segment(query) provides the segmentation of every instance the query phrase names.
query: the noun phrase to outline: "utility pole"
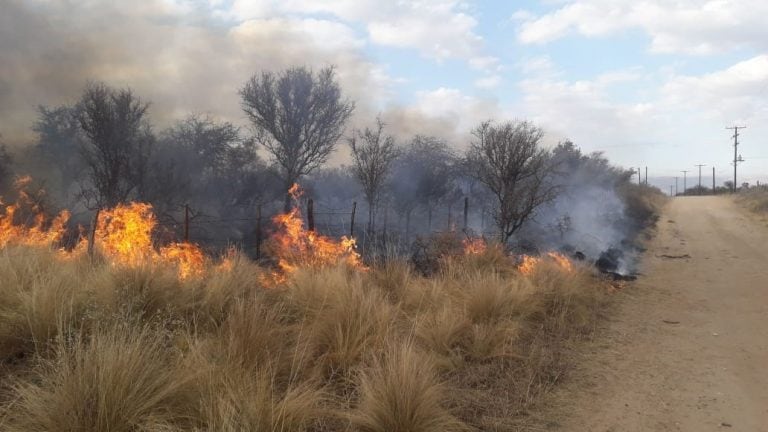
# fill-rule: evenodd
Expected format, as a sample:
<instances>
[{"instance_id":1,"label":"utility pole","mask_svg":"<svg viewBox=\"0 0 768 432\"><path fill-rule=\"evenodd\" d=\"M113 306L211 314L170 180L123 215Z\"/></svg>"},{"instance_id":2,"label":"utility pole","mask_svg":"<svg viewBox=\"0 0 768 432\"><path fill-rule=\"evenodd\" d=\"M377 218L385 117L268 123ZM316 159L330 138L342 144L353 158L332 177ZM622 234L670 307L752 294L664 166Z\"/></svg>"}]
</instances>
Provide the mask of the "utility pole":
<instances>
[{"instance_id":1,"label":"utility pole","mask_svg":"<svg viewBox=\"0 0 768 432\"><path fill-rule=\"evenodd\" d=\"M647 187L648 183L648 168L646 165L645 170L645 184Z\"/></svg>"},{"instance_id":2,"label":"utility pole","mask_svg":"<svg viewBox=\"0 0 768 432\"><path fill-rule=\"evenodd\" d=\"M679 177L677 176L675 176L675 196L679 195L678 194L678 181Z\"/></svg>"},{"instance_id":3,"label":"utility pole","mask_svg":"<svg viewBox=\"0 0 768 432\"><path fill-rule=\"evenodd\" d=\"M641 169L639 166L637 171L638 177L638 185L641 185L642 179Z\"/></svg>"},{"instance_id":4,"label":"utility pole","mask_svg":"<svg viewBox=\"0 0 768 432\"><path fill-rule=\"evenodd\" d=\"M680 171L684 174L684 184L683 195L686 195L687 189L687 172L690 172L687 170L682 170L684 171Z\"/></svg>"},{"instance_id":5,"label":"utility pole","mask_svg":"<svg viewBox=\"0 0 768 432\"><path fill-rule=\"evenodd\" d=\"M698 190L698 194L700 195L702 194L701 177L701 169L703 166L707 166L704 164L700 164L696 165L693 166L697 166L699 169L699 175Z\"/></svg>"},{"instance_id":6,"label":"utility pole","mask_svg":"<svg viewBox=\"0 0 768 432\"><path fill-rule=\"evenodd\" d=\"M743 129L747 126L735 126L731 127L726 127L726 129L731 129L735 131L733 136L734 142L734 154L733 165L734 169L733 188L733 192L736 192L737 186L737 164L744 161L742 157L738 153L737 148L738 150L738 143L739 129Z\"/></svg>"},{"instance_id":7,"label":"utility pole","mask_svg":"<svg viewBox=\"0 0 768 432\"><path fill-rule=\"evenodd\" d=\"M715 195L716 193L715 173L715 167L712 167L712 194Z\"/></svg>"}]
</instances>

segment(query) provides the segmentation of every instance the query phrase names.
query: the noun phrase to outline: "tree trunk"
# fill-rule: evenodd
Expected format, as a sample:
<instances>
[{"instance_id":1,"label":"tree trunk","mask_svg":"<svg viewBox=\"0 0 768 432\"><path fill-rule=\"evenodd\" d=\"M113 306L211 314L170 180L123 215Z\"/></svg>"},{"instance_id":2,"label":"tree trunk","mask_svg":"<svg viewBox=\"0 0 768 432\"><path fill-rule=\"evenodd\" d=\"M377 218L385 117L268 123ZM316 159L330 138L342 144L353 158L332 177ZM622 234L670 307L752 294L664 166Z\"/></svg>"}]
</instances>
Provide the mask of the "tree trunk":
<instances>
[{"instance_id":1,"label":"tree trunk","mask_svg":"<svg viewBox=\"0 0 768 432\"><path fill-rule=\"evenodd\" d=\"M374 229L374 207L373 205L370 201L369 204L368 221L368 225L367 229L369 234L369 236L373 235Z\"/></svg>"}]
</instances>

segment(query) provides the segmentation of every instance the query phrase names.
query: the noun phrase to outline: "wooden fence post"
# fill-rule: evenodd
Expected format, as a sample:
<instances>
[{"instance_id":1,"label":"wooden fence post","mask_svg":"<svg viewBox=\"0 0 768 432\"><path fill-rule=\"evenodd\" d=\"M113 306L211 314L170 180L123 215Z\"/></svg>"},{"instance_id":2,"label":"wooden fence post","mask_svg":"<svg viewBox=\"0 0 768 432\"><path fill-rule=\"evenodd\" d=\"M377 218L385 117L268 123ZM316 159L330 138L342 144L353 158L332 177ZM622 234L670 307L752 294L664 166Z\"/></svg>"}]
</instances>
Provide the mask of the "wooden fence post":
<instances>
[{"instance_id":1,"label":"wooden fence post","mask_svg":"<svg viewBox=\"0 0 768 432\"><path fill-rule=\"evenodd\" d=\"M354 200L351 214L350 231L350 237L354 237L355 216L356 210L356 200L355 202Z\"/></svg>"},{"instance_id":2,"label":"wooden fence post","mask_svg":"<svg viewBox=\"0 0 768 432\"><path fill-rule=\"evenodd\" d=\"M90 234L89 232L88 245L87 252L89 257L93 257L95 238L96 231L98 227L99 216L100 212L100 208L97 208L94 216L92 224Z\"/></svg>"}]
</instances>

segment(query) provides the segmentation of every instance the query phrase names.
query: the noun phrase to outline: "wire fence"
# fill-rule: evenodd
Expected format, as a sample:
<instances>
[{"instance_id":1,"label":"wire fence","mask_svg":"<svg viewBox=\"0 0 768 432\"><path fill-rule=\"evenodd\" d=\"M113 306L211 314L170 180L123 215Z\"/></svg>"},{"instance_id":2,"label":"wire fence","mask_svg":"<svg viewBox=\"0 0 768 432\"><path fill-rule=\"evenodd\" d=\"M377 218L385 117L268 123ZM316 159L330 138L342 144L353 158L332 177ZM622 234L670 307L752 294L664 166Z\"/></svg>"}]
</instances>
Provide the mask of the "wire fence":
<instances>
[{"instance_id":1,"label":"wire fence","mask_svg":"<svg viewBox=\"0 0 768 432\"><path fill-rule=\"evenodd\" d=\"M465 198L463 215L450 209L440 218L430 212L430 223L425 227L424 220L412 227L403 217L393 217L392 209L385 209L374 229L369 229L367 207L363 213L354 200L350 206L342 207L319 203L315 206L310 199L298 203L298 214L305 228L327 237L338 238L345 236L355 238L358 250L366 255L407 253L412 241L421 236L451 231L463 235L493 237L496 233L482 229L475 231L467 230L470 213L468 202ZM156 228L153 235L158 245L182 241L196 244L211 254L220 253L233 247L257 259L264 256L264 247L272 235L280 230L279 223L274 223L275 217L284 213L275 202L268 205L259 205L252 208L232 210L233 215L227 216L207 214L188 205L157 215ZM78 225L67 241L75 245L78 238L93 234L94 217L90 216L89 223ZM81 220L88 216L83 214Z\"/></svg>"}]
</instances>

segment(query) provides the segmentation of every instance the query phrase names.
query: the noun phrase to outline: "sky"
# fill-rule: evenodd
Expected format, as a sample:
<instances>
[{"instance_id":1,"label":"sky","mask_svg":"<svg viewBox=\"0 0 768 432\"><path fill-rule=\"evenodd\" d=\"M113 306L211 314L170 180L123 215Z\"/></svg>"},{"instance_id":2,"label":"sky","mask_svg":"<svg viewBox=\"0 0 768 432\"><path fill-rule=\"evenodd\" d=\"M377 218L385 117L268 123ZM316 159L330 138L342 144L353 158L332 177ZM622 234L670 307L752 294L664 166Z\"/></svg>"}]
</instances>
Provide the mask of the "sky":
<instances>
[{"instance_id":1,"label":"sky","mask_svg":"<svg viewBox=\"0 0 768 432\"><path fill-rule=\"evenodd\" d=\"M650 181L666 190L683 169L697 181L697 164L705 164L704 173L711 183L711 167L715 166L719 183L732 175L733 147L729 125L748 126L741 133L739 150L746 162L740 163L741 181L768 181L768 65L768 3L764 0L527 0L523 1L399 0L146 0L142 1L0 0L0 135L8 144L31 142L36 106L73 103L88 80L98 80L117 87L129 87L151 104L150 115L158 130L192 113L203 113L247 127L236 92L253 73L296 66L319 68L333 64L345 94L357 104L350 128L371 125L378 114L402 142L418 132L446 138L458 151L469 145L471 129L483 120L531 120L544 129L547 146L569 138L586 152L601 151L616 165L648 168Z\"/></svg>"}]
</instances>

